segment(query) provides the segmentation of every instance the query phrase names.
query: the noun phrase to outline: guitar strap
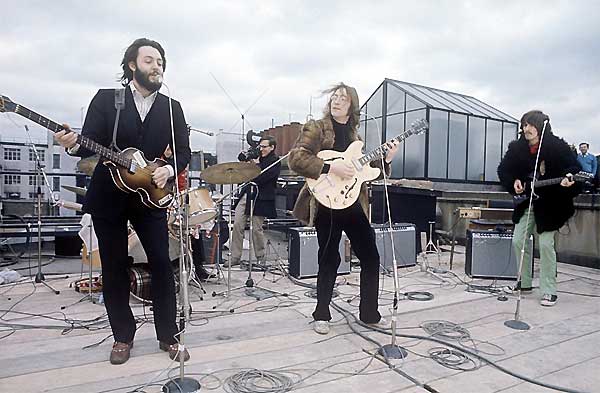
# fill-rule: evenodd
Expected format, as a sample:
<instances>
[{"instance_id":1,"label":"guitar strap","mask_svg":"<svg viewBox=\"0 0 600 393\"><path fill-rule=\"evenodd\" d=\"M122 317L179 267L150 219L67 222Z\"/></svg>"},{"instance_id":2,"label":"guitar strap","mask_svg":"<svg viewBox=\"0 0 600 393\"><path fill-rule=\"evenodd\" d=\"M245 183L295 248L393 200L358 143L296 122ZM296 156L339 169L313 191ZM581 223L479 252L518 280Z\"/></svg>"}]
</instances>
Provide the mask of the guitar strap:
<instances>
[{"instance_id":1,"label":"guitar strap","mask_svg":"<svg viewBox=\"0 0 600 393\"><path fill-rule=\"evenodd\" d=\"M125 88L118 88L120 89L115 89L114 94L115 94L114 101L115 108L117 111L113 130L113 134L112 141L110 145L110 148L118 152L122 151L118 147L116 143L116 139L118 126L120 115L120 111L125 108Z\"/></svg>"}]
</instances>

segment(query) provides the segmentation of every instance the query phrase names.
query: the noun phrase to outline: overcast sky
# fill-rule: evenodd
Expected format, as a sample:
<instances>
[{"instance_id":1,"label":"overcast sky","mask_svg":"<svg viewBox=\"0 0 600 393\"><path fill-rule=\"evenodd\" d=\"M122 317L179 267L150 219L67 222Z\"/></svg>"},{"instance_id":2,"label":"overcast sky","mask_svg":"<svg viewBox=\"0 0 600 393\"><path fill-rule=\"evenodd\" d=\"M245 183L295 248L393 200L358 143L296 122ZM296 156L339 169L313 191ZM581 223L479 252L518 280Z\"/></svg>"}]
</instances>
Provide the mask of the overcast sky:
<instances>
[{"instance_id":1,"label":"overcast sky","mask_svg":"<svg viewBox=\"0 0 600 393\"><path fill-rule=\"evenodd\" d=\"M260 130L291 121L304 122L313 96L313 114L319 115L325 100L318 93L339 80L357 87L360 99L364 102L386 77L471 95L517 118L534 107L548 113L556 133L571 143L590 141L592 152L600 152L600 1L321 1L110 1L33 1L11 2L0 0L4 5L0 15L0 93L56 121L80 127L82 114L98 88L114 87L124 49L136 38L145 37L159 41L166 50L167 66L165 76L171 95L182 103L187 121L194 128L211 131L240 132L242 113L246 113L246 129ZM19 116L0 114L1 136L24 139L23 125L28 123L38 137L45 137L45 132ZM194 149L214 150L214 138L194 134L191 142Z\"/></svg>"}]
</instances>

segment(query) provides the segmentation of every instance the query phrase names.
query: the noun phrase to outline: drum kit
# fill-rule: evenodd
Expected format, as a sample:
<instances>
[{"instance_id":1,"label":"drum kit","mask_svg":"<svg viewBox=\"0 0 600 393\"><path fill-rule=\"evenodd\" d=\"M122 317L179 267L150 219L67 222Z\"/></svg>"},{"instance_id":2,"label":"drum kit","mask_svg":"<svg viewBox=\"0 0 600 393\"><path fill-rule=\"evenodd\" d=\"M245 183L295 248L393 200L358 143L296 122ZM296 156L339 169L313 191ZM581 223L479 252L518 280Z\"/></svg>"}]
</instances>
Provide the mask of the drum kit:
<instances>
[{"instance_id":1,"label":"drum kit","mask_svg":"<svg viewBox=\"0 0 600 393\"><path fill-rule=\"evenodd\" d=\"M223 195L212 196L208 187L197 187L180 192L178 203L174 204L184 207L183 214L178 213L177 208L170 208L167 212L167 225L169 233L169 253L171 260L177 260L179 253L178 245L182 241L180 236L188 237L200 229L210 230L216 223L218 237L220 225L215 222L221 218L220 212L224 201L229 199L229 206L233 208L233 192ZM260 169L256 164L245 162L229 162L211 166L204 170L200 176L206 183L218 185L230 185L232 191L234 185L245 184L260 174ZM130 269L131 296L145 303L151 302L150 291L150 271L145 253L133 228L129 228L129 254L136 262ZM100 257L97 250L88 250L85 246L82 255L82 262L87 265L91 260L93 266L97 267L101 266ZM74 192L76 195L85 196L86 188L64 185L64 189ZM95 162L80 164L85 172L92 173ZM80 211L82 206L78 204L64 204L63 207ZM228 288L227 297L231 289L231 268L229 265L227 277ZM230 207L229 212L229 228L231 234L232 225L232 212ZM215 266L219 269L218 262L221 258L216 258ZM190 248L188 243L185 247L189 256Z\"/></svg>"}]
</instances>

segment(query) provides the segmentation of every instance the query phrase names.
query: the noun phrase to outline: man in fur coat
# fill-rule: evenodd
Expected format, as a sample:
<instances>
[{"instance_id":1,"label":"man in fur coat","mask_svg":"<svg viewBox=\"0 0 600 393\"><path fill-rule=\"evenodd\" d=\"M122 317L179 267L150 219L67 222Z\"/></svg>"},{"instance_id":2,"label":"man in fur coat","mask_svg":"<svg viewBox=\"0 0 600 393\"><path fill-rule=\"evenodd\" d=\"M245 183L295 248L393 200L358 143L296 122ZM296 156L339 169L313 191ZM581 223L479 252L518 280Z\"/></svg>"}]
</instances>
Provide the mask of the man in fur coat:
<instances>
[{"instance_id":1,"label":"man in fur coat","mask_svg":"<svg viewBox=\"0 0 600 393\"><path fill-rule=\"evenodd\" d=\"M352 206L338 210L331 209L318 203L306 186L300 192L294 208L294 215L305 224L314 225L316 229L319 247L318 256L317 305L313 314L315 332L327 335L331 316L329 308L340 262L339 247L342 231L346 233L361 264L359 318L364 323L385 326L385 322L378 311L379 265L379 256L376 245L374 232L368 219L368 200L366 187L363 183L359 199ZM290 154L289 167L297 173L303 176L316 179L322 174L330 173L342 178L352 178L355 170L352 166L340 160L326 163L316 155L321 150L329 149L344 152L352 142L358 140L357 129L359 125L359 103L356 89L341 83L324 92L330 96L323 118L305 124ZM385 160L385 170L389 173L389 165L398 149L399 144L390 142Z\"/></svg>"}]
</instances>

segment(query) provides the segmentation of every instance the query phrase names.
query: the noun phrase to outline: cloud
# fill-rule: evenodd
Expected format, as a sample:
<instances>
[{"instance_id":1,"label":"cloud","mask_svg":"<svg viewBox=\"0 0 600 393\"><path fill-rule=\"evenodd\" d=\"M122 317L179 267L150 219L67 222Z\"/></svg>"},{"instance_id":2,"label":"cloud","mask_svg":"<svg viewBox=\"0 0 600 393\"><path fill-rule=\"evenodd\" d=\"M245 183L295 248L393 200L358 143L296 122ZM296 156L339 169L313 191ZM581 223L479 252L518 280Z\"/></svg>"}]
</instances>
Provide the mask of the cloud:
<instances>
[{"instance_id":1,"label":"cloud","mask_svg":"<svg viewBox=\"0 0 600 393\"><path fill-rule=\"evenodd\" d=\"M312 114L320 114L324 101L318 92L341 80L356 86L363 103L386 77L471 95L517 118L529 109L540 108L550 115L554 126L570 142L590 140L592 151L600 151L600 138L595 131L599 120L597 105L600 100L600 75L596 69L600 61L600 28L596 20L600 10L600 3L583 1L438 1L434 2L362 1L239 1L216 2L173 1L159 5L144 1L111 1L98 2L60 1L48 6L42 1L15 3L11 12L0 15L3 30L0 45L4 61L0 71L0 92L58 121L79 125L82 112L97 89L115 86L123 51L134 39L143 36L157 40L165 46L168 62L165 79L172 95L182 103L188 122L195 128L214 131L241 130L241 113L245 114L246 128L262 129L291 120L304 122L312 101ZM214 148L214 138L193 137L194 148ZM16 126L0 115L2 134L20 133ZM212 78L212 72L224 89Z\"/></svg>"}]
</instances>

